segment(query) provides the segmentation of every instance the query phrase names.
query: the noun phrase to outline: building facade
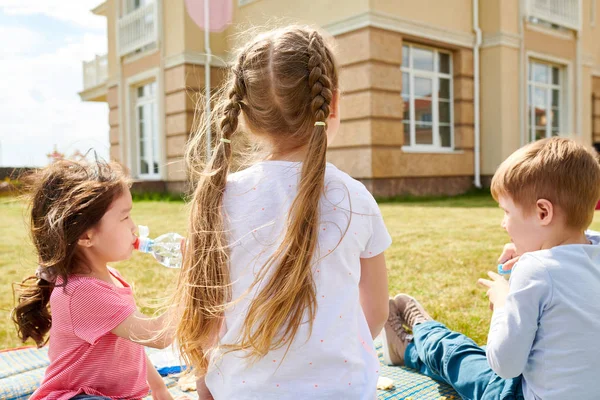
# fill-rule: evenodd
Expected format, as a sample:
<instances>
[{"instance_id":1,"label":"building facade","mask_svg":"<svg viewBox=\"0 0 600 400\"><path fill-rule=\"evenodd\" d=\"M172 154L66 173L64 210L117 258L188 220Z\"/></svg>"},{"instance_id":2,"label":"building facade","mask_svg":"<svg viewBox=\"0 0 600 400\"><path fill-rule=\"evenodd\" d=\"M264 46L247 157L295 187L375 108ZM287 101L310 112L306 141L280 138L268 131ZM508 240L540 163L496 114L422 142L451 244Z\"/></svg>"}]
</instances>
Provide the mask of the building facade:
<instances>
[{"instance_id":1,"label":"building facade","mask_svg":"<svg viewBox=\"0 0 600 400\"><path fill-rule=\"evenodd\" d=\"M210 88L216 88L223 80L223 68L231 61L230 50L238 45L235 34L249 25L265 25L277 20L318 25L335 37L342 87L340 131L331 145L327 157L340 168L361 181L377 196L458 194L474 186L486 185L501 161L520 146L536 139L557 135L573 136L587 144L600 143L600 26L600 13L595 0L330 0L308 3L285 0L222 0L233 2L233 23L221 33L211 33ZM206 65L204 33L189 17L183 0L107 0L92 11L107 19L108 53L84 64L84 90L79 94L83 100L107 102L109 110L111 157L127 165L136 179L155 190L183 191L186 178L182 159L184 147L193 123L195 102L204 98Z\"/></svg>"}]
</instances>

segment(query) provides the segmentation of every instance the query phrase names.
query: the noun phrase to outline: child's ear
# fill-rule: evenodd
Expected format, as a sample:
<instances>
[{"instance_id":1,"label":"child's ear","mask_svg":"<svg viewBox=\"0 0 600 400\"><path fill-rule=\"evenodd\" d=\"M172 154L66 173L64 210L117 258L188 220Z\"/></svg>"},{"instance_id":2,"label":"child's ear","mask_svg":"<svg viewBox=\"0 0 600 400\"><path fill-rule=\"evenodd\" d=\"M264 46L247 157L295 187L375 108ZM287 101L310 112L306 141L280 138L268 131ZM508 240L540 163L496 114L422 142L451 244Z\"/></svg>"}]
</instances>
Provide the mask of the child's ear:
<instances>
[{"instance_id":1,"label":"child's ear","mask_svg":"<svg viewBox=\"0 0 600 400\"><path fill-rule=\"evenodd\" d=\"M339 113L339 91L335 90L332 95L332 98L330 106L330 112L329 117L336 118Z\"/></svg>"},{"instance_id":2,"label":"child's ear","mask_svg":"<svg viewBox=\"0 0 600 400\"><path fill-rule=\"evenodd\" d=\"M549 225L552 221L554 216L554 212L553 205L549 200L543 199L539 199L536 203L536 214L541 225L545 226Z\"/></svg>"},{"instance_id":3,"label":"child's ear","mask_svg":"<svg viewBox=\"0 0 600 400\"><path fill-rule=\"evenodd\" d=\"M91 231L87 231L79 238L77 244L83 247L88 247L88 248L92 246L92 233Z\"/></svg>"}]
</instances>

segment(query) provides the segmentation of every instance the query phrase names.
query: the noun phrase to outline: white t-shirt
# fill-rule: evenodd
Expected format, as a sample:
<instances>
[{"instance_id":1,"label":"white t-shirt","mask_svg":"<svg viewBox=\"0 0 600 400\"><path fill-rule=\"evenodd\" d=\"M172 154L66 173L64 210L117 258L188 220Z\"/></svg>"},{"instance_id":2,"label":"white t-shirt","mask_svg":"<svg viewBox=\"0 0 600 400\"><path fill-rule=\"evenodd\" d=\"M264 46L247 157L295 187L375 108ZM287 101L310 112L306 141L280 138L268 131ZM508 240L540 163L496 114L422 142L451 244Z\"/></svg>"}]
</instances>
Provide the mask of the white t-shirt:
<instances>
[{"instance_id":1,"label":"white t-shirt","mask_svg":"<svg viewBox=\"0 0 600 400\"><path fill-rule=\"evenodd\" d=\"M320 228L313 272L318 303L311 336L308 323L302 325L285 358L286 347L272 351L252 365L239 353L213 353L206 378L207 385L216 399L374 399L376 392L379 364L368 326L359 301L360 258L370 258L383 252L391 243L391 238L386 229L376 201L362 184L328 163L325 176L325 193L320 202ZM281 243L290 206L297 193L301 164L296 162L265 161L229 176L224 198L225 220L229 230L230 264L233 298L238 301L226 314L226 329L221 338L221 344L237 342L250 303L257 290L246 294L260 268Z\"/></svg>"}]
</instances>

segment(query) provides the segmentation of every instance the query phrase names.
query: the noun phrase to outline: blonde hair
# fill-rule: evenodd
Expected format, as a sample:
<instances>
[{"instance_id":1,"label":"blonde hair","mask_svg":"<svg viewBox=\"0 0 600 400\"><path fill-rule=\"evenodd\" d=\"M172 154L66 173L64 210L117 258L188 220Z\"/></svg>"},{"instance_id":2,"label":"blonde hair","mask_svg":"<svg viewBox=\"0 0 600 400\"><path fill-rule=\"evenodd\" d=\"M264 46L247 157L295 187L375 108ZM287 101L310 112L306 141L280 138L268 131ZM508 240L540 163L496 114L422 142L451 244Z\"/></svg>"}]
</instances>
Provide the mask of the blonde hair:
<instances>
[{"instance_id":1,"label":"blonde hair","mask_svg":"<svg viewBox=\"0 0 600 400\"><path fill-rule=\"evenodd\" d=\"M592 221L595 206L600 198L600 166L596 157L590 150L570 139L555 137L534 142L519 149L510 156L500 165L491 182L491 191L496 202L500 196L508 196L527 211L531 210L538 199L546 199L565 213L567 226L576 229L586 229Z\"/></svg>"},{"instance_id":2,"label":"blonde hair","mask_svg":"<svg viewBox=\"0 0 600 400\"><path fill-rule=\"evenodd\" d=\"M189 221L189 237L175 296L175 306L179 310L176 334L183 356L187 362L202 371L207 368L207 349L212 346L222 324L225 307L231 299L227 229L223 217L223 197L229 171L240 141L248 140L239 135L238 126L242 117L245 127L257 138L263 137L278 150L285 151L307 146L307 155L302 165L300 184L287 220L287 227L282 243L264 265L253 283L254 288L261 282L261 287L251 302L238 342L227 346L230 351L244 350L250 359L258 360L272 350L291 344L301 324L307 320L311 327L316 311L316 292L311 268L318 238L319 202L323 190L326 164L327 126L334 94L338 86L338 75L332 52L318 32L306 27L287 27L260 35L243 47L231 69L213 115L216 133L214 151L205 166L200 164L207 140L201 126L186 147L186 164L197 181L192 200Z\"/></svg>"}]
</instances>

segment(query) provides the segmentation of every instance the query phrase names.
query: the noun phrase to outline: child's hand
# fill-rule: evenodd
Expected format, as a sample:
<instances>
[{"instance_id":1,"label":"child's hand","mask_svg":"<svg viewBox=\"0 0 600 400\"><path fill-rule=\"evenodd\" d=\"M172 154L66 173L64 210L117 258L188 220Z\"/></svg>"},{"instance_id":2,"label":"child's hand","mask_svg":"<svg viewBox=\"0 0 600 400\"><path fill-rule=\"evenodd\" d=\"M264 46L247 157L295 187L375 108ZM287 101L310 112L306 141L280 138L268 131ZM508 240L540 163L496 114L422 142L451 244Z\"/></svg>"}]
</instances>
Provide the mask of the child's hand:
<instances>
[{"instance_id":1,"label":"child's hand","mask_svg":"<svg viewBox=\"0 0 600 400\"><path fill-rule=\"evenodd\" d=\"M502 253L498 259L498 263L502 265L502 269L505 271L511 271L514 265L520 258L517 253L514 243L506 243Z\"/></svg>"},{"instance_id":2,"label":"child's hand","mask_svg":"<svg viewBox=\"0 0 600 400\"><path fill-rule=\"evenodd\" d=\"M483 279L479 279L477 283L489 289L485 294L489 297L490 303L490 309L493 311L496 307L500 308L504 307L509 291L509 286L507 280L500 275L496 273L489 271L488 276L493 280Z\"/></svg>"}]
</instances>

